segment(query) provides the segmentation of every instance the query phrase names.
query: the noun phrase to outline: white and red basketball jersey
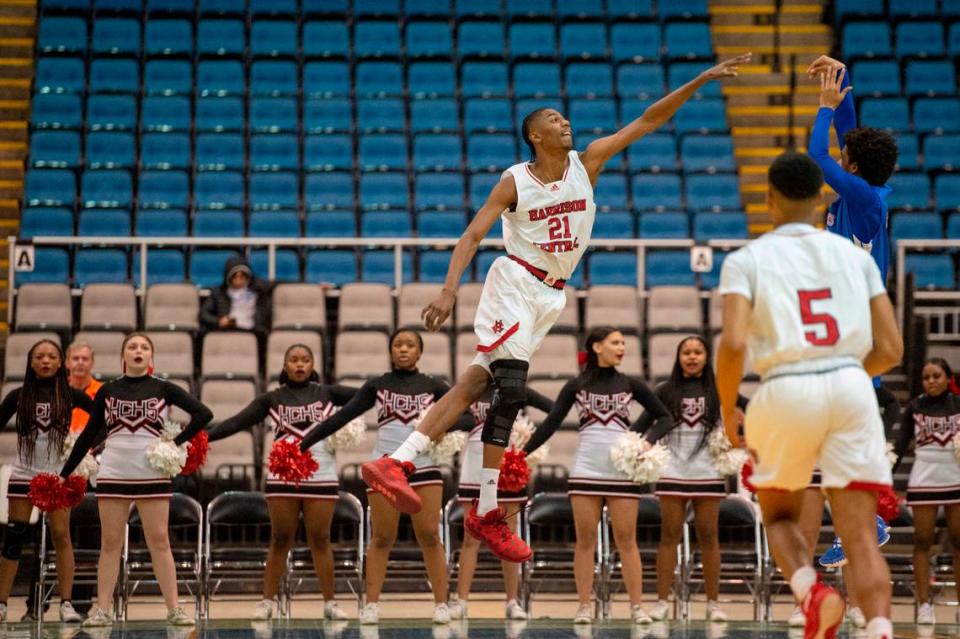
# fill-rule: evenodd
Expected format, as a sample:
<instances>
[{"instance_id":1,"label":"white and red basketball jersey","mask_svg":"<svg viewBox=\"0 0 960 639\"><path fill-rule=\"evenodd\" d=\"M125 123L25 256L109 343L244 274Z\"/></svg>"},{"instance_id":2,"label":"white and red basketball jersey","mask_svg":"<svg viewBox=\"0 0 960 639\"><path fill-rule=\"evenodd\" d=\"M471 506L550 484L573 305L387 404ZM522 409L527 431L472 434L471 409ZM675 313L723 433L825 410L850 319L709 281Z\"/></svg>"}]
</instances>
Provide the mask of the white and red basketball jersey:
<instances>
[{"instance_id":1,"label":"white and red basketball jersey","mask_svg":"<svg viewBox=\"0 0 960 639\"><path fill-rule=\"evenodd\" d=\"M721 269L720 292L740 294L750 300L753 307L748 336L748 358L754 371L761 375L819 370L839 359L861 361L871 348L873 340L870 306L870 299L885 292L878 268L869 254L838 235L818 230L811 225L794 223L780 226L727 257Z\"/></svg>"},{"instance_id":2,"label":"white and red basketball jersey","mask_svg":"<svg viewBox=\"0 0 960 639\"><path fill-rule=\"evenodd\" d=\"M568 156L568 167L561 180L545 184L535 176L526 162L514 165L503 173L513 175L517 192L516 210L502 213L503 233L507 253L545 272L548 278L567 280L572 274L589 244L596 210L591 182L577 151L569 151Z\"/></svg>"}]
</instances>

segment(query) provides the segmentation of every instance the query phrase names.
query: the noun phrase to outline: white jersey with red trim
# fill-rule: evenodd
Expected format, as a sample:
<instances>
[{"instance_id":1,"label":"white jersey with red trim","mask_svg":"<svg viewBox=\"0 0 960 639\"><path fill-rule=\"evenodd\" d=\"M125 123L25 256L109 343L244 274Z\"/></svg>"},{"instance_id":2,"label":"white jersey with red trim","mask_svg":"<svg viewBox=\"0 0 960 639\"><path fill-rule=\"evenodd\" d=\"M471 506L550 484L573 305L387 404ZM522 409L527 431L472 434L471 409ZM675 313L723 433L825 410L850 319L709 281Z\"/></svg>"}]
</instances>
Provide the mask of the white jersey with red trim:
<instances>
[{"instance_id":1,"label":"white jersey with red trim","mask_svg":"<svg viewBox=\"0 0 960 639\"><path fill-rule=\"evenodd\" d=\"M748 337L748 354L753 370L762 375L815 371L827 369L842 363L860 363L873 346L870 299L885 292L878 268L870 255L840 236L816 229L808 224L793 223L780 226L727 257L721 269L720 292L739 294L751 301L752 309Z\"/></svg>"},{"instance_id":2,"label":"white jersey with red trim","mask_svg":"<svg viewBox=\"0 0 960 639\"><path fill-rule=\"evenodd\" d=\"M589 243L596 211L592 184L576 150L568 152L568 166L561 180L544 184L533 173L528 162L516 164L503 173L513 175L517 192L516 210L502 213L504 243L508 253L547 273L547 279L566 280L572 275Z\"/></svg>"}]
</instances>

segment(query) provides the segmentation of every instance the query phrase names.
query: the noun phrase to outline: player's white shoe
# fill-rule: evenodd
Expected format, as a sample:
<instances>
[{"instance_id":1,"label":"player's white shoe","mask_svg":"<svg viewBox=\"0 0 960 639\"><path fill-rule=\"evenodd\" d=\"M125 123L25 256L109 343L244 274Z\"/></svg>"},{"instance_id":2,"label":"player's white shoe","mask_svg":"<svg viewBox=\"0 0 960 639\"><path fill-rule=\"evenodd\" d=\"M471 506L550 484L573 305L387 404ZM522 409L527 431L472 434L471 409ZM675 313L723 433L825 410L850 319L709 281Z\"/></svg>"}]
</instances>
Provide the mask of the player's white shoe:
<instances>
[{"instance_id":1,"label":"player's white shoe","mask_svg":"<svg viewBox=\"0 0 960 639\"><path fill-rule=\"evenodd\" d=\"M341 609L339 607L335 600L325 601L324 608L324 618L328 620L347 620L347 614Z\"/></svg>"},{"instance_id":2,"label":"player's white shoe","mask_svg":"<svg viewBox=\"0 0 960 639\"><path fill-rule=\"evenodd\" d=\"M374 625L379 623L379 613L380 611L378 603L368 603L361 611L359 617L359 623L362 625Z\"/></svg>"},{"instance_id":3,"label":"player's white shoe","mask_svg":"<svg viewBox=\"0 0 960 639\"><path fill-rule=\"evenodd\" d=\"M435 605L434 615L432 620L434 624L439 624L444 625L450 623L451 617L450 612L446 603L440 603Z\"/></svg>"},{"instance_id":4,"label":"player's white shoe","mask_svg":"<svg viewBox=\"0 0 960 639\"><path fill-rule=\"evenodd\" d=\"M799 606L795 607L788 620L788 627L793 628L803 628L806 623L806 617L801 608Z\"/></svg>"},{"instance_id":5,"label":"player's white shoe","mask_svg":"<svg viewBox=\"0 0 960 639\"><path fill-rule=\"evenodd\" d=\"M664 621L669 617L670 607L669 603L665 600L658 600L648 613L653 621Z\"/></svg>"},{"instance_id":6,"label":"player's white shoe","mask_svg":"<svg viewBox=\"0 0 960 639\"><path fill-rule=\"evenodd\" d=\"M592 604L580 604L573 619L574 624L588 624L592 623Z\"/></svg>"},{"instance_id":7,"label":"player's white shoe","mask_svg":"<svg viewBox=\"0 0 960 639\"><path fill-rule=\"evenodd\" d=\"M717 601L708 601L706 609L706 617L709 622L718 623L722 623L728 621L728 616L720 607Z\"/></svg>"},{"instance_id":8,"label":"player's white shoe","mask_svg":"<svg viewBox=\"0 0 960 639\"><path fill-rule=\"evenodd\" d=\"M631 617L634 624L646 625L652 623L652 619L646 612L641 605L635 605L631 607Z\"/></svg>"},{"instance_id":9,"label":"player's white shoe","mask_svg":"<svg viewBox=\"0 0 960 639\"><path fill-rule=\"evenodd\" d=\"M863 613L859 607L852 606L847 610L846 617L848 621L854 628L861 629L866 629L867 621Z\"/></svg>"},{"instance_id":10,"label":"player's white shoe","mask_svg":"<svg viewBox=\"0 0 960 639\"><path fill-rule=\"evenodd\" d=\"M507 602L505 609L505 618L511 620L524 620L528 619L528 614L521 606L516 599L512 599Z\"/></svg>"},{"instance_id":11,"label":"player's white shoe","mask_svg":"<svg viewBox=\"0 0 960 639\"><path fill-rule=\"evenodd\" d=\"M935 608L929 603L923 603L919 608L917 612L917 625L935 625L936 622L935 617Z\"/></svg>"},{"instance_id":12,"label":"player's white shoe","mask_svg":"<svg viewBox=\"0 0 960 639\"><path fill-rule=\"evenodd\" d=\"M269 599L263 599L255 605L252 615L252 620L261 621L269 620L272 618L274 606L273 601Z\"/></svg>"}]
</instances>

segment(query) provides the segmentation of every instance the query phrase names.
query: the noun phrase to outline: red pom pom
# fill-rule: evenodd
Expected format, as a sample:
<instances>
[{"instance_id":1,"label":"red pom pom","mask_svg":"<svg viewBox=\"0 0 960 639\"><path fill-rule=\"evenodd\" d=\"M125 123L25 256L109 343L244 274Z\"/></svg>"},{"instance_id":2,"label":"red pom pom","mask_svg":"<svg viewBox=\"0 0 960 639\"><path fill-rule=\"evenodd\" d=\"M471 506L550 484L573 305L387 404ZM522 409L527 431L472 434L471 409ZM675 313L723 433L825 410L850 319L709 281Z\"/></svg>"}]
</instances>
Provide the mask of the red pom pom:
<instances>
[{"instance_id":1,"label":"red pom pom","mask_svg":"<svg viewBox=\"0 0 960 639\"><path fill-rule=\"evenodd\" d=\"M878 493L877 513L884 521L888 523L899 515L901 500L893 490L891 486L884 486Z\"/></svg>"},{"instance_id":2,"label":"red pom pom","mask_svg":"<svg viewBox=\"0 0 960 639\"><path fill-rule=\"evenodd\" d=\"M82 502L87 491L87 479L79 475L70 475L63 483L63 500L62 507L68 508L72 508Z\"/></svg>"},{"instance_id":3,"label":"red pom pom","mask_svg":"<svg viewBox=\"0 0 960 639\"><path fill-rule=\"evenodd\" d=\"M40 473L31 480L28 492L28 497L34 505L43 512L52 512L65 507L65 497L63 484L61 479L58 475L50 473Z\"/></svg>"},{"instance_id":4,"label":"red pom pom","mask_svg":"<svg viewBox=\"0 0 960 639\"><path fill-rule=\"evenodd\" d=\"M205 463L209 449L209 437L207 431L201 430L198 434L191 439L188 445L187 459L179 475L187 476L194 473L202 467Z\"/></svg>"},{"instance_id":5,"label":"red pom pom","mask_svg":"<svg viewBox=\"0 0 960 639\"><path fill-rule=\"evenodd\" d=\"M298 443L288 440L276 440L273 445L269 457L269 470L283 481L297 485L317 471L319 466L309 451L301 452Z\"/></svg>"},{"instance_id":6,"label":"red pom pom","mask_svg":"<svg viewBox=\"0 0 960 639\"><path fill-rule=\"evenodd\" d=\"M756 487L750 480L754 472L754 468L752 459L748 459L741 468L741 472L740 475L743 486L752 493L756 492Z\"/></svg>"},{"instance_id":7,"label":"red pom pom","mask_svg":"<svg viewBox=\"0 0 960 639\"><path fill-rule=\"evenodd\" d=\"M586 366L588 359L586 351L578 351L577 356L577 360L579 368L582 369Z\"/></svg>"},{"instance_id":8,"label":"red pom pom","mask_svg":"<svg viewBox=\"0 0 960 639\"><path fill-rule=\"evenodd\" d=\"M530 478L530 469L526 460L526 453L522 451L506 450L503 457L500 467L500 472L498 484L498 489L508 492L519 492L525 488Z\"/></svg>"}]
</instances>

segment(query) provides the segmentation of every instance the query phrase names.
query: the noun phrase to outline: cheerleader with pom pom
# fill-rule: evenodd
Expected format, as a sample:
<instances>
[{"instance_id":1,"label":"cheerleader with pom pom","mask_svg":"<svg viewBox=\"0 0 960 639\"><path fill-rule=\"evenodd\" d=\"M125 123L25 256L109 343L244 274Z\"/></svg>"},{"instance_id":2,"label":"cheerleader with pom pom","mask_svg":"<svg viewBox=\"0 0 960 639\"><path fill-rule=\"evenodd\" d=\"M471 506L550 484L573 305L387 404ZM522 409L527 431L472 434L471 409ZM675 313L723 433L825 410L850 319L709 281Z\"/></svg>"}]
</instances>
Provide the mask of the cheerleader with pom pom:
<instances>
[{"instance_id":1,"label":"cheerleader with pom pom","mask_svg":"<svg viewBox=\"0 0 960 639\"><path fill-rule=\"evenodd\" d=\"M28 494L31 482L39 475L51 474L55 477L62 463L62 455L68 436L72 411L77 409L89 415L93 402L83 392L70 388L62 352L57 343L44 339L34 344L28 353L23 385L9 392L0 403L0 429L16 416L18 460L8 483L9 520L5 527L0 555L0 622L6 621L8 600L17 571L23 547L34 538L29 523L33 506ZM69 528L70 508L56 508L47 514L56 557L58 584L61 598L60 621L79 623L83 619L73 608L71 600L74 574L74 557Z\"/></svg>"},{"instance_id":2,"label":"cheerleader with pom pom","mask_svg":"<svg viewBox=\"0 0 960 639\"><path fill-rule=\"evenodd\" d=\"M368 410L375 407L378 421L377 440L374 450L375 458L391 453L399 447L415 429L424 412L449 390L446 382L417 371L417 364L423 352L423 342L419 332L403 328L391 335L389 342L392 371L366 382L343 408L312 429L300 442L300 449L305 451L331 436ZM427 452L423 452L405 466L410 485L423 502L423 509L411 517L435 600L434 623L449 623L447 569L439 528L442 503L443 482L439 467ZM372 533L366 557L366 605L360 615L360 624L376 624L379 620L379 599L386 571L389 554L395 542L400 513L380 494L368 489ZM462 424L473 423L468 413L461 417Z\"/></svg>"},{"instance_id":3,"label":"cheerleader with pom pom","mask_svg":"<svg viewBox=\"0 0 960 639\"><path fill-rule=\"evenodd\" d=\"M78 438L61 472L62 477L70 475L97 440L106 438L97 480L97 496L101 525L101 548L98 565L97 606L83 624L91 628L112 625L111 607L119 570L125 529L132 501L135 505L141 518L154 572L168 610L167 623L174 625L193 625L194 621L178 604L176 571L168 536L169 500L172 494L171 476L180 469L156 470L152 452L161 444L167 449L177 447L186 456L186 444L213 418L210 409L176 385L152 375L154 351L153 344L147 335L135 332L126 336L121 347L124 375L104 384L96 395L88 424ZM190 422L176 436L168 430L167 415L171 406L177 406L190 415Z\"/></svg>"},{"instance_id":4,"label":"cheerleader with pom pom","mask_svg":"<svg viewBox=\"0 0 960 639\"><path fill-rule=\"evenodd\" d=\"M338 486L336 455L323 442L308 449L319 467L311 476L298 483L285 481L274 472L268 474L265 491L271 524L271 535L264 574L263 597L253 611L253 619L266 620L272 617L288 555L296 537L301 510L308 542L324 600L324 619L345 619L346 615L335 602L334 560L329 538L333 516L338 500ZM225 420L210 431L210 442L218 441L259 424L269 417L274 425L274 441L299 444L305 433L331 415L355 395L356 389L340 385L320 384L313 351L304 344L294 344L286 350L278 388L257 397L238 414Z\"/></svg>"},{"instance_id":5,"label":"cheerleader with pom pom","mask_svg":"<svg viewBox=\"0 0 960 639\"><path fill-rule=\"evenodd\" d=\"M576 538L574 571L579 604L574 623L591 623L591 599L598 525L605 500L610 514L613 536L622 560L624 580L631 604L631 615L634 623L650 623L651 619L642 608L642 580L641 563L636 541L637 508L643 486L631 481L625 473L617 469L611 459L611 450L628 430L636 430L639 424L630 427L630 406L635 400L657 421L648 431L641 446L641 452L647 452L673 425L673 420L665 406L641 380L619 372L615 367L622 362L626 349L622 333L614 327L598 327L591 330L585 341L586 363L584 372L563 386L550 413L524 448L529 455L545 442L557 429L575 403L579 414L579 441L569 481L569 492L575 520Z\"/></svg>"}]
</instances>

